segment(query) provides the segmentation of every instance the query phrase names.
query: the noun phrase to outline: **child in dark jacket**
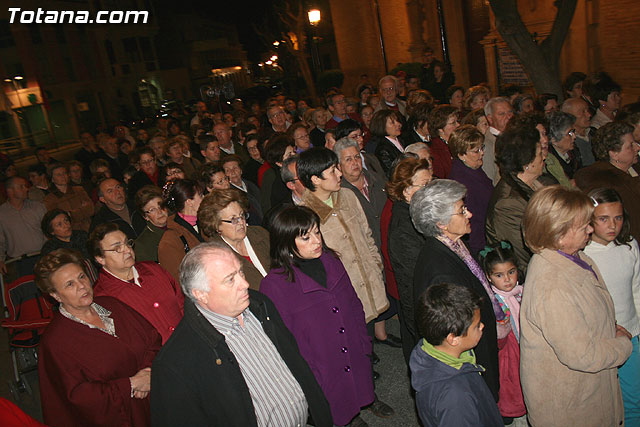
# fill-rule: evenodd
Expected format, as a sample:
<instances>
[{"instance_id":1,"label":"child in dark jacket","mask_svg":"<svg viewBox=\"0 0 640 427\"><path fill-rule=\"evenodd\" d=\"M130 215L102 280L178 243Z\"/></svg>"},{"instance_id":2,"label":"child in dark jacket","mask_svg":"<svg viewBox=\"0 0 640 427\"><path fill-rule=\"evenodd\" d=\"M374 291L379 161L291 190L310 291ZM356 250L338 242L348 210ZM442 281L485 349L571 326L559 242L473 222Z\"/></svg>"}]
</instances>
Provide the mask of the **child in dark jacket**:
<instances>
[{"instance_id":1,"label":"child in dark jacket","mask_svg":"<svg viewBox=\"0 0 640 427\"><path fill-rule=\"evenodd\" d=\"M411 383L416 392L416 402L420 418L425 426L504 426L503 421L489 388L481 377L484 368L476 363L473 349L481 338L484 326L480 321L481 297L471 290L463 286L448 284L440 284L429 287L419 298L416 309L416 323L422 339L413 350L410 361Z\"/></svg>"}]
</instances>

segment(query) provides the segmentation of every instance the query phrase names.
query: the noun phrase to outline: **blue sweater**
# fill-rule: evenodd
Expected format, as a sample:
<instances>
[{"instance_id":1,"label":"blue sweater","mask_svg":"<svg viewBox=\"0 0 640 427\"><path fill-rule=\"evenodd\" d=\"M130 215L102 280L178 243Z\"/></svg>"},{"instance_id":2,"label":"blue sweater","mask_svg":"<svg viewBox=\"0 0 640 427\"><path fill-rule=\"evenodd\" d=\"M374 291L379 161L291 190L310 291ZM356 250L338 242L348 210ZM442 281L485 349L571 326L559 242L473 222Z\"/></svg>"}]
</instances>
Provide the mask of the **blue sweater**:
<instances>
[{"instance_id":1,"label":"blue sweater","mask_svg":"<svg viewBox=\"0 0 640 427\"><path fill-rule=\"evenodd\" d=\"M485 426L503 426L504 424L493 396L480 374L484 369L470 363L464 363L459 370L436 359L428 354L422 348L422 339L412 352L410 360L411 378L412 385L416 392L416 402L419 415L425 427L434 426L476 427Z\"/></svg>"}]
</instances>

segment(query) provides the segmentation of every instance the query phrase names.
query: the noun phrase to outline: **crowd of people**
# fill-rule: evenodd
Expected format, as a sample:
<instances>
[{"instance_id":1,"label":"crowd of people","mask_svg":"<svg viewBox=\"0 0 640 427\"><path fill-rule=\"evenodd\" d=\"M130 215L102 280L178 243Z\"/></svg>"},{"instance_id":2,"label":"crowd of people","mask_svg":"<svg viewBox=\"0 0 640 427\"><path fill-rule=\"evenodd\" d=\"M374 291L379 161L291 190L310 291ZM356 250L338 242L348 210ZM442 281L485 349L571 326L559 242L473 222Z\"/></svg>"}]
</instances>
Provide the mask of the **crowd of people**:
<instances>
[{"instance_id":1,"label":"crowd of people","mask_svg":"<svg viewBox=\"0 0 640 427\"><path fill-rule=\"evenodd\" d=\"M423 425L616 425L640 423L640 252L637 241L640 236L640 102L621 106L621 88L608 74L571 73L564 82L564 101L552 94L535 95L511 84L494 97L487 86L457 87L454 75L427 50L423 75L384 75L375 87L364 80L351 97L333 88L319 104L278 94L262 102L234 100L228 111L214 112L201 100L192 118L173 114L134 130L120 124L106 131L81 133L81 147L69 163L53 159L46 148L36 150L37 162L21 175L10 157L3 155L0 215L0 272L10 279L34 273L39 289L60 305L40 344L39 370L44 422L51 425L114 425L365 426L362 409L393 422L394 409L376 396L376 346L387 345L402 351ZM386 332L385 321L398 315L401 337Z\"/></svg>"}]
</instances>

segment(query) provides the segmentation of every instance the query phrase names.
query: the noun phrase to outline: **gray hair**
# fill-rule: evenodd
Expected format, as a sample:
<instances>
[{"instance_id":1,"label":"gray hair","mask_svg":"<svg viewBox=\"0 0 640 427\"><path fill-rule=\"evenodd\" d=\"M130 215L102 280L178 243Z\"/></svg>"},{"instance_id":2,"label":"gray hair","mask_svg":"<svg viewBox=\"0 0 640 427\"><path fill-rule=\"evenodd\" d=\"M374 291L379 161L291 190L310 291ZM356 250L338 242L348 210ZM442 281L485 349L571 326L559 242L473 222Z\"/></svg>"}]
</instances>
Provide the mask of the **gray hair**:
<instances>
[{"instance_id":1,"label":"gray hair","mask_svg":"<svg viewBox=\"0 0 640 427\"><path fill-rule=\"evenodd\" d=\"M205 256L221 252L230 254L235 256L231 249L225 244L220 242L206 242L200 244L193 248L186 254L181 263L179 269L179 279L182 290L185 296L196 302L195 296L192 291L197 290L204 292L210 291L209 279L207 276Z\"/></svg>"},{"instance_id":2,"label":"gray hair","mask_svg":"<svg viewBox=\"0 0 640 427\"><path fill-rule=\"evenodd\" d=\"M282 180L285 184L288 182L294 181L295 175L290 171L288 166L294 163L298 163L297 162L300 156L297 155L289 157L282 162L282 166L280 169L280 175Z\"/></svg>"},{"instance_id":3,"label":"gray hair","mask_svg":"<svg viewBox=\"0 0 640 427\"><path fill-rule=\"evenodd\" d=\"M510 101L508 98L504 97L495 97L488 100L484 107L485 116L493 115L494 106L499 103L505 102L506 103L510 105Z\"/></svg>"},{"instance_id":4,"label":"gray hair","mask_svg":"<svg viewBox=\"0 0 640 427\"><path fill-rule=\"evenodd\" d=\"M419 232L426 236L437 236L442 234L442 231L438 225L445 225L449 223L454 213L454 207L455 203L464 198L467 192L466 186L456 181L447 179L436 179L424 187L418 190L412 197L410 205L410 213L413 224Z\"/></svg>"},{"instance_id":5,"label":"gray hair","mask_svg":"<svg viewBox=\"0 0 640 427\"><path fill-rule=\"evenodd\" d=\"M430 152L430 148L429 147L426 143L422 142L416 142L407 146L404 151L406 153L412 153L418 155L419 151L426 150Z\"/></svg>"},{"instance_id":6,"label":"gray hair","mask_svg":"<svg viewBox=\"0 0 640 427\"><path fill-rule=\"evenodd\" d=\"M333 148L334 153L338 156L339 160L341 160L341 152L346 149L350 147L355 147L358 153L360 152L360 148L358 142L351 138L346 136L339 139L335 144Z\"/></svg>"},{"instance_id":7,"label":"gray hair","mask_svg":"<svg viewBox=\"0 0 640 427\"><path fill-rule=\"evenodd\" d=\"M549 121L549 135L552 140L557 142L561 140L565 137L566 132L576 121L576 117L569 113L561 111L555 111L548 114L547 117Z\"/></svg>"},{"instance_id":8,"label":"gray hair","mask_svg":"<svg viewBox=\"0 0 640 427\"><path fill-rule=\"evenodd\" d=\"M383 82L388 81L392 81L396 90L398 85L397 83L398 81L396 77L392 75L385 75L380 79L378 83L378 87L380 87Z\"/></svg>"}]
</instances>

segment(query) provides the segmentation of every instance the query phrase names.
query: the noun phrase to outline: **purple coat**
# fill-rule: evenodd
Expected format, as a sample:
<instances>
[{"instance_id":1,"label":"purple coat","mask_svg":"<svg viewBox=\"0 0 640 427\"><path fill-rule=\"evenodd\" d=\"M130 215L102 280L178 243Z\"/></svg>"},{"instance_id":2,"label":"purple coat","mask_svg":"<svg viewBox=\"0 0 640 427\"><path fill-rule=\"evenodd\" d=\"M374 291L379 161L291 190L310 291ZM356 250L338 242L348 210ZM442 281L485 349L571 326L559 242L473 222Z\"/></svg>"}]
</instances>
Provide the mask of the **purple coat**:
<instances>
[{"instance_id":1,"label":"purple coat","mask_svg":"<svg viewBox=\"0 0 640 427\"><path fill-rule=\"evenodd\" d=\"M472 169L467 166L456 157L453 161L449 178L465 185L467 189L467 193L465 199L465 204L473 215L470 221L472 231L469 235L468 242L469 249L474 256L485 247L486 243L485 232L485 225L486 215L490 199L494 188L491 180L486 174L482 168Z\"/></svg>"},{"instance_id":2,"label":"purple coat","mask_svg":"<svg viewBox=\"0 0 640 427\"><path fill-rule=\"evenodd\" d=\"M367 334L363 308L352 286L346 271L341 261L330 253L324 252L320 258L326 271L327 287L325 288L295 267L295 282L290 282L281 268L271 270L261 283L260 292L268 296L274 303L286 325L295 337L302 355L309 365L330 404L333 420L336 425L347 425L360 411L361 407L368 405L374 400L374 393L370 355L372 351L371 339Z\"/></svg>"}]
</instances>

